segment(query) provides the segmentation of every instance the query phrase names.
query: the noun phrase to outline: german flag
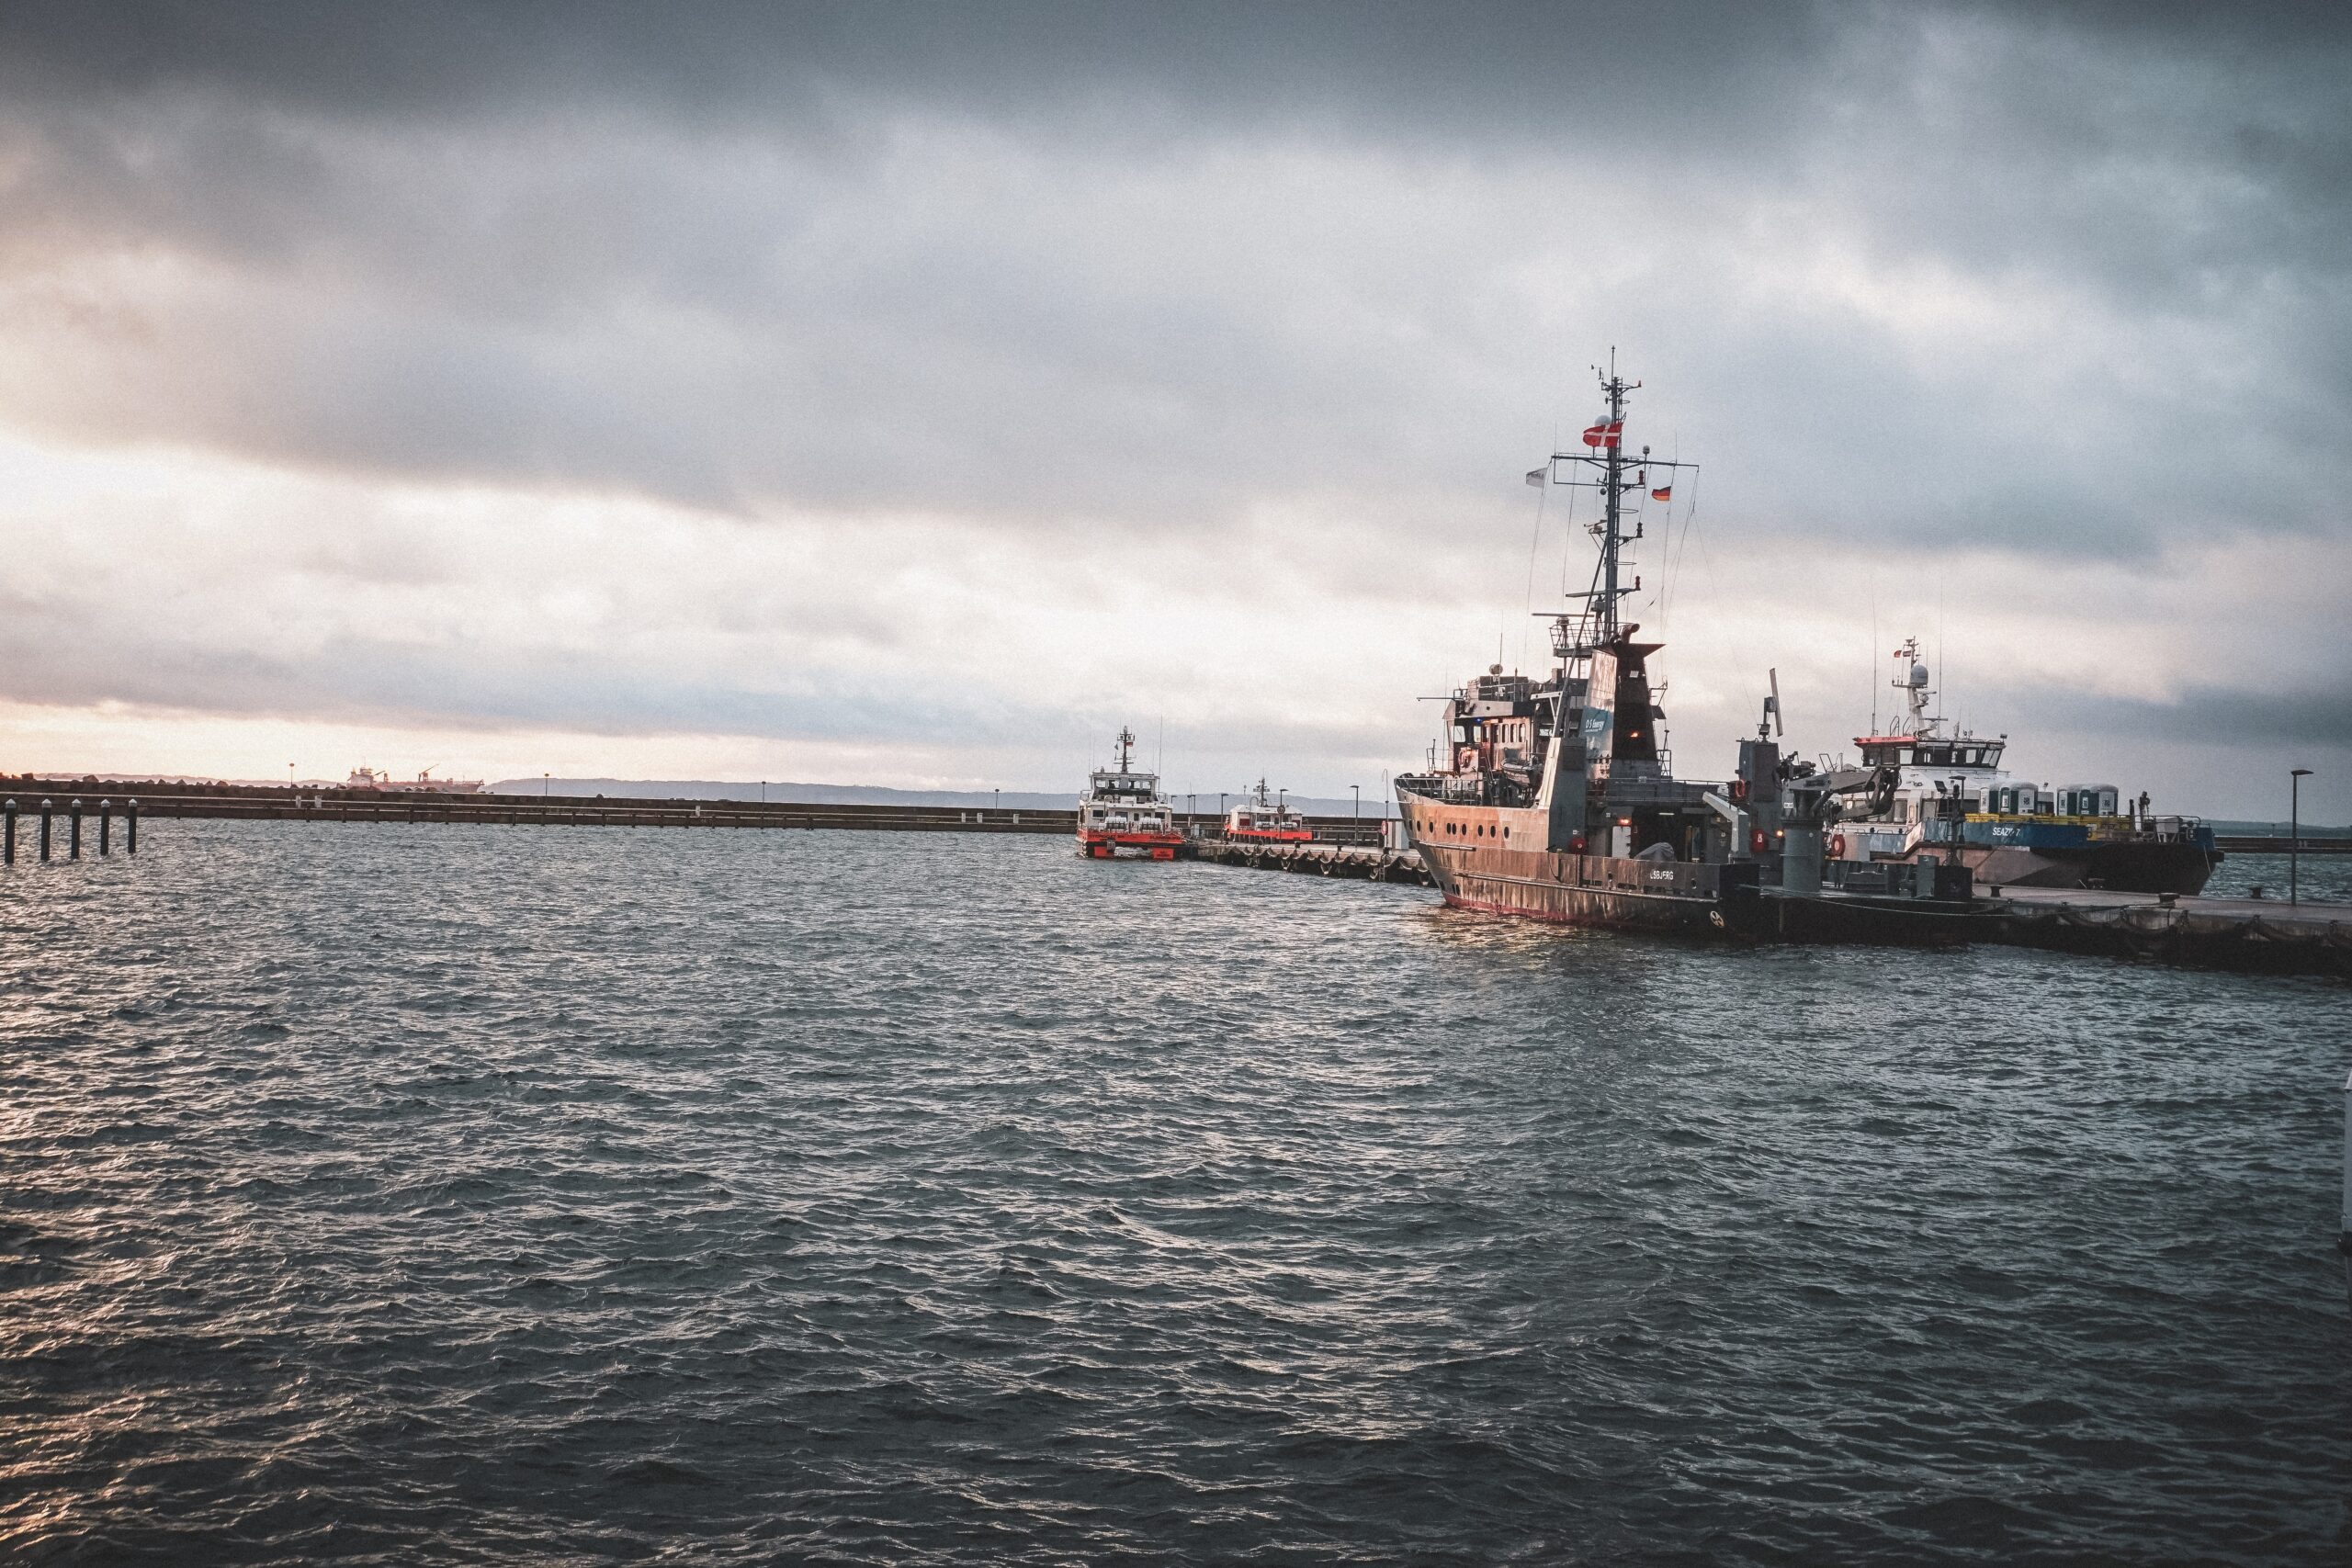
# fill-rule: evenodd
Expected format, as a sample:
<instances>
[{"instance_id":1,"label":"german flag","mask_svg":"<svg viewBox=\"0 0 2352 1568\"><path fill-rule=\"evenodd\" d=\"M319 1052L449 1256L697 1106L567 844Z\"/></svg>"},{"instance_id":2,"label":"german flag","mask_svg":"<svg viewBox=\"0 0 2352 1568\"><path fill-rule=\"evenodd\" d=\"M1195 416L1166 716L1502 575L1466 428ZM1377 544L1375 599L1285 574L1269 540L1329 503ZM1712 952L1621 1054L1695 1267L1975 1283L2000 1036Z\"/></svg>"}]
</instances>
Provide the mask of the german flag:
<instances>
[{"instance_id":1,"label":"german flag","mask_svg":"<svg viewBox=\"0 0 2352 1568\"><path fill-rule=\"evenodd\" d=\"M1671 484L1651 490L1650 494L1650 499L1661 502L1670 502L1671 494Z\"/></svg>"}]
</instances>

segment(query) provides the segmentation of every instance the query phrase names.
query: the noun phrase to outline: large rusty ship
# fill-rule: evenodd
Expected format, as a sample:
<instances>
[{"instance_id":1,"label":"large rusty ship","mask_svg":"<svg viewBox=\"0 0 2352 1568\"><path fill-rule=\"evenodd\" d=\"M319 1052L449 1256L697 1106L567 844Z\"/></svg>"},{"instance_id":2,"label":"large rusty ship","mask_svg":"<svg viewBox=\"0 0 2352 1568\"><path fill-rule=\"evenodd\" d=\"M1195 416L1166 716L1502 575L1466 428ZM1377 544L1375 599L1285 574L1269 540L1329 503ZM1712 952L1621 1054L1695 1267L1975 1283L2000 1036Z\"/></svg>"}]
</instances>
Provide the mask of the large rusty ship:
<instances>
[{"instance_id":1,"label":"large rusty ship","mask_svg":"<svg viewBox=\"0 0 2352 1568\"><path fill-rule=\"evenodd\" d=\"M1427 771L1395 781L1406 829L1449 905L1555 922L1755 938L1933 942L1962 940L1971 901L1967 872L1929 859L1868 895L1822 887L1822 824L1834 804L1810 784L1811 766L1783 761L1776 740L1777 694L1756 738L1740 741L1739 777L1723 784L1678 780L1659 739L1662 686L1653 684L1649 660L1661 649L1620 613L1641 581L1627 573L1626 550L1642 534L1623 503L1628 494L1662 478L1653 493L1669 491L1677 470L1697 467L1626 451L1623 437L1627 396L1640 385L1620 378L1612 366L1600 378L1605 410L1583 434L1584 451L1555 452L1527 482L1599 491L1598 553L1590 586L1549 617L1555 668L1540 679L1491 667L1444 699L1442 737Z\"/></svg>"}]
</instances>

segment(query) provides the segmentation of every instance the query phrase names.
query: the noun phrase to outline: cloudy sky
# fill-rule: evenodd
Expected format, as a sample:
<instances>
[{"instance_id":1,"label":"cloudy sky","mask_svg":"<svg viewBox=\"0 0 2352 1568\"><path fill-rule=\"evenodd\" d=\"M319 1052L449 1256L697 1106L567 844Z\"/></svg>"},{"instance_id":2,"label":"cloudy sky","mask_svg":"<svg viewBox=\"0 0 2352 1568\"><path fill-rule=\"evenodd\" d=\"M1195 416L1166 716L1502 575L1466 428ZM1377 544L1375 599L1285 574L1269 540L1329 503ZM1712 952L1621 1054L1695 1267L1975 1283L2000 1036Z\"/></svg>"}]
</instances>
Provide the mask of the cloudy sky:
<instances>
[{"instance_id":1,"label":"cloudy sky","mask_svg":"<svg viewBox=\"0 0 2352 1568\"><path fill-rule=\"evenodd\" d=\"M351 767L1068 789L1123 721L1144 734L1177 790L1230 790L1259 775L1326 795L1418 761L1439 694L1481 665L1540 658L1533 617L1589 565L1583 522L1521 477L1590 417L1597 360L1642 379L1629 434L1703 467L1647 518L1637 617L1665 638L1671 738L1683 773L1721 774L1775 667L1805 751L1849 746L1906 635L1940 664L1947 706L2052 782L2104 780L2218 816L2282 815L2287 766L2314 766L2313 815L2352 816L2352 33L2342 6L163 6L15 4L0 26L0 766L339 777Z\"/></svg>"}]
</instances>

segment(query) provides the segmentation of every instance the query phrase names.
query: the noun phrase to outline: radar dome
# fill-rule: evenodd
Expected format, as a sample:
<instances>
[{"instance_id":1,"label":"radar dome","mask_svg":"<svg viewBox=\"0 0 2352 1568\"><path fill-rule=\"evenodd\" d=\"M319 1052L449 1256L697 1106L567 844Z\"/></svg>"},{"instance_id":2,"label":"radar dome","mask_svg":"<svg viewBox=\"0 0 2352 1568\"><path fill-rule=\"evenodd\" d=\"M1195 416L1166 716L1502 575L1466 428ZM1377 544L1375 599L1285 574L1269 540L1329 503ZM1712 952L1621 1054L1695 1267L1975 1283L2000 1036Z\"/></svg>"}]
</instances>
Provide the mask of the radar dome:
<instances>
[{"instance_id":1,"label":"radar dome","mask_svg":"<svg viewBox=\"0 0 2352 1568\"><path fill-rule=\"evenodd\" d=\"M1907 679L1908 685L1914 688L1923 689L1928 686L1929 680L1928 671L1923 662L1915 661L1912 665Z\"/></svg>"}]
</instances>

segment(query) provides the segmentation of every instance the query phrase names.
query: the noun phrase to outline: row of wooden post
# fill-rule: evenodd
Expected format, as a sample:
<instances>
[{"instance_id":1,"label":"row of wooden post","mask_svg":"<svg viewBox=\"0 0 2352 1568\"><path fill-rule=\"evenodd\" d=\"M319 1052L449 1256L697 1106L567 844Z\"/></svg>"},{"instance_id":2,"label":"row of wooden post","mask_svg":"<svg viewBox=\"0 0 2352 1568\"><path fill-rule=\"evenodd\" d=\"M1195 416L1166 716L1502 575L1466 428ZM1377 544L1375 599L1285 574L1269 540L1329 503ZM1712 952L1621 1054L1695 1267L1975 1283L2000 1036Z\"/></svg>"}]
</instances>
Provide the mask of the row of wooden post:
<instances>
[{"instance_id":1,"label":"row of wooden post","mask_svg":"<svg viewBox=\"0 0 2352 1568\"><path fill-rule=\"evenodd\" d=\"M11 797L0 805L0 864L15 864L19 803ZM66 809L68 824L67 859L80 859L82 852L82 820L85 807L79 797L69 800ZM53 800L44 798L39 802L39 858L45 863L51 859ZM101 799L97 806L98 853L103 857L111 854L113 805L110 799ZM138 846L139 803L134 797L123 803L126 853L136 854Z\"/></svg>"}]
</instances>

